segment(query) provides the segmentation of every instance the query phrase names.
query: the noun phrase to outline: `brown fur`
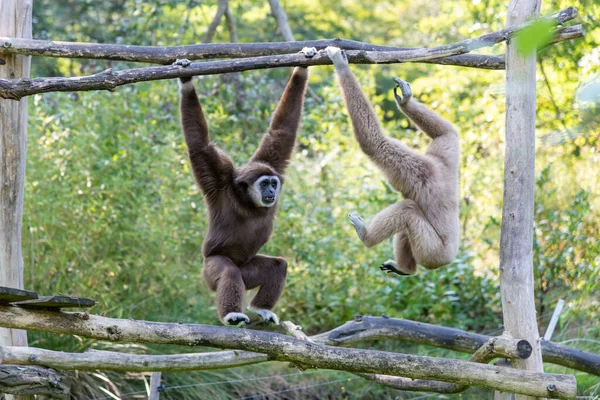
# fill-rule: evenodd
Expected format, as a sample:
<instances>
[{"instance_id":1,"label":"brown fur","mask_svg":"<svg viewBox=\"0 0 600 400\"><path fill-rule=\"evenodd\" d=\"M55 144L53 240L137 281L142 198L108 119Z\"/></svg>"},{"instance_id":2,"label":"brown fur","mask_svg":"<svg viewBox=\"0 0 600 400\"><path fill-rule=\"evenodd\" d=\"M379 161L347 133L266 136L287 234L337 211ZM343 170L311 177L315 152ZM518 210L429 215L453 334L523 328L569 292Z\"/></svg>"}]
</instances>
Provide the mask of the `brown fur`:
<instances>
[{"instance_id":1,"label":"brown fur","mask_svg":"<svg viewBox=\"0 0 600 400\"><path fill-rule=\"evenodd\" d=\"M392 187L403 195L404 200L388 207L375 216L370 224L365 224L360 217L350 215L360 238L366 246L371 247L394 235L394 241L396 264L393 272L410 275L416 274L416 263L433 270L453 261L457 254L459 242L458 194L459 142L457 132L452 125L422 104L409 97L405 104L397 100L400 110L424 132L433 139L425 154L416 153L400 141L385 135L372 108L343 55L339 50L327 48L334 64L342 94L352 122L355 136L362 150L382 171Z\"/></svg>"},{"instance_id":2,"label":"brown fur","mask_svg":"<svg viewBox=\"0 0 600 400\"><path fill-rule=\"evenodd\" d=\"M264 135L260 145L248 164L236 169L230 158L209 139L208 128L195 90L190 81L182 80L180 112L182 125L196 182L203 193L209 216L209 228L203 244L204 266L203 275L210 289L216 292L217 309L220 319L231 312L242 313L244 290L261 287L251 303L251 307L270 310L274 307L282 292L285 284L287 263L284 259L257 255L258 250L268 241L272 231L276 207L257 207L248 194L248 189L261 175L276 175L283 182L283 175L293 151L301 116L309 72L304 68L296 68L289 81L273 116L268 132Z\"/></svg>"}]
</instances>

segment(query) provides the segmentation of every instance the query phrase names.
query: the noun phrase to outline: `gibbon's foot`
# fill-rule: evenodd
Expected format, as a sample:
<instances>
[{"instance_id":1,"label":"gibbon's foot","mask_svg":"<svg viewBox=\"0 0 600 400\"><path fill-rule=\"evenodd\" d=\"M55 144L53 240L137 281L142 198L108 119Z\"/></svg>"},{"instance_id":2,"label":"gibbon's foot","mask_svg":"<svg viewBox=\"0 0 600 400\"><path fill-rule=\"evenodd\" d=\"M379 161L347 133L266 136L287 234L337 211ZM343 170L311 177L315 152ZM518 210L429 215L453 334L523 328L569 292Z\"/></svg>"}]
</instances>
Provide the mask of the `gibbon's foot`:
<instances>
[{"instance_id":1,"label":"gibbon's foot","mask_svg":"<svg viewBox=\"0 0 600 400\"><path fill-rule=\"evenodd\" d=\"M387 261L383 263L380 267L381 270L386 272L389 273L395 273L402 276L409 276L409 274L404 273L397 269L397 263L393 260L387 260Z\"/></svg>"},{"instance_id":2,"label":"gibbon's foot","mask_svg":"<svg viewBox=\"0 0 600 400\"><path fill-rule=\"evenodd\" d=\"M355 214L351 213L348 215L348 219L349 217L351 223L355 229L358 236L364 244L364 239L366 232L366 225L364 220L359 216Z\"/></svg>"},{"instance_id":3,"label":"gibbon's foot","mask_svg":"<svg viewBox=\"0 0 600 400\"><path fill-rule=\"evenodd\" d=\"M314 57L317 53L317 51L315 47L305 47L298 53L300 53L304 54L306 58L310 58Z\"/></svg>"},{"instance_id":4,"label":"gibbon's foot","mask_svg":"<svg viewBox=\"0 0 600 400\"><path fill-rule=\"evenodd\" d=\"M270 323L274 323L275 325L279 325L279 320L276 314L275 314L271 311L266 309L262 309L258 308L248 307L248 311L249 310L259 315L267 324Z\"/></svg>"},{"instance_id":5,"label":"gibbon's foot","mask_svg":"<svg viewBox=\"0 0 600 400\"><path fill-rule=\"evenodd\" d=\"M180 66L184 68L188 67L191 63L190 60L186 59L176 59L176 60L172 65Z\"/></svg>"},{"instance_id":6,"label":"gibbon's foot","mask_svg":"<svg viewBox=\"0 0 600 400\"><path fill-rule=\"evenodd\" d=\"M338 47L328 46L325 50L330 59L333 63L336 68L340 67L344 67L348 65L348 62L346 52Z\"/></svg>"},{"instance_id":7,"label":"gibbon's foot","mask_svg":"<svg viewBox=\"0 0 600 400\"><path fill-rule=\"evenodd\" d=\"M406 104L412 97L412 90L410 84L398 78L392 78L397 85L394 89L394 96L398 106ZM403 96L398 95L397 91L399 87Z\"/></svg>"},{"instance_id":8,"label":"gibbon's foot","mask_svg":"<svg viewBox=\"0 0 600 400\"><path fill-rule=\"evenodd\" d=\"M245 324L249 324L250 322L250 318L246 315L243 313L235 312L231 312L226 315L222 320L222 322L226 325L234 326L240 324L238 323L244 322Z\"/></svg>"}]
</instances>

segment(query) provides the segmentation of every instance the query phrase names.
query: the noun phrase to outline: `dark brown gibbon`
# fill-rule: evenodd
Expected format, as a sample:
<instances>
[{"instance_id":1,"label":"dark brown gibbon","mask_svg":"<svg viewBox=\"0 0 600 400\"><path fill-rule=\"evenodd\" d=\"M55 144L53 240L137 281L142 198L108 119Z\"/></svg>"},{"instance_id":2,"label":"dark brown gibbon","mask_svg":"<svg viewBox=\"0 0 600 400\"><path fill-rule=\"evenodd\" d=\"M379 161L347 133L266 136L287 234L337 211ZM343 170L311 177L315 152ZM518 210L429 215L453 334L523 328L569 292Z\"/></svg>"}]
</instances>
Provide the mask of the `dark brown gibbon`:
<instances>
[{"instance_id":1,"label":"dark brown gibbon","mask_svg":"<svg viewBox=\"0 0 600 400\"><path fill-rule=\"evenodd\" d=\"M418 263L428 269L434 269L451 263L457 255L459 243L458 182L460 148L458 134L452 125L427 107L412 98L412 91L409 84L397 78L393 79L398 85L394 90L395 100L400 110L433 140L424 154L419 154L400 141L385 135L379 123L377 116L349 67L345 53L338 48L328 47L326 51L334 65L342 95L352 122L355 136L362 150L382 171L391 186L402 194L404 199L382 211L368 224L358 215L350 214L349 218L360 239L367 247L371 247L394 235L395 260L387 260L380 269L402 275L415 275ZM397 94L399 88L402 95Z\"/></svg>"},{"instance_id":2,"label":"dark brown gibbon","mask_svg":"<svg viewBox=\"0 0 600 400\"><path fill-rule=\"evenodd\" d=\"M259 250L268 240L272 232L276 208L284 179L283 175L293 152L302 114L304 98L307 87L308 72L306 68L296 67L275 110L269 127L254 155L246 165L236 168L229 157L209 139L208 127L191 78L180 78L180 112L182 125L192 170L197 184L203 193L209 216L209 227L203 245L204 266L203 276L211 290L216 291L216 303L219 317L225 325L236 325L242 322L249 323L250 319L243 311L244 291L259 287L258 292L251 302L249 308L267 322L279 323L278 318L272 311L285 286L287 263L283 258L257 254ZM179 60L175 63L185 67L190 61Z\"/></svg>"}]
</instances>

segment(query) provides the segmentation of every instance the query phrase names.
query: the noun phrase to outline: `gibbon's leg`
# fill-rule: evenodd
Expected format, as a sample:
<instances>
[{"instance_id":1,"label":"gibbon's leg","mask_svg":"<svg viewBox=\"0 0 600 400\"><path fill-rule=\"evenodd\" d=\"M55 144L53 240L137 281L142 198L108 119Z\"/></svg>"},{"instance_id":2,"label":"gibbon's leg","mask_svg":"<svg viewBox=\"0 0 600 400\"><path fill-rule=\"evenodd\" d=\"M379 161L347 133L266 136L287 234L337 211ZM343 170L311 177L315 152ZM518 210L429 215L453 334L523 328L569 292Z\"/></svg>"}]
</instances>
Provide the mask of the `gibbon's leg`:
<instances>
[{"instance_id":1,"label":"gibbon's leg","mask_svg":"<svg viewBox=\"0 0 600 400\"><path fill-rule=\"evenodd\" d=\"M391 236L404 230L406 226L407 215L412 207L418 207L415 202L408 200L404 200L400 202L387 207L374 217L370 224L367 225L365 221L359 216L353 213L349 214L349 218L351 223L354 227L360 240L368 247L372 247L380 243Z\"/></svg>"},{"instance_id":2,"label":"gibbon's leg","mask_svg":"<svg viewBox=\"0 0 600 400\"><path fill-rule=\"evenodd\" d=\"M407 236L415 262L429 269L433 269L451 263L453 255L452 249L444 243L435 229L425 217L416 202L407 199L388 207L375 216L368 226L361 217L350 213L351 222L355 228L360 239L367 247L371 247L396 233L403 233Z\"/></svg>"},{"instance_id":3,"label":"gibbon's leg","mask_svg":"<svg viewBox=\"0 0 600 400\"><path fill-rule=\"evenodd\" d=\"M415 274L417 269L417 265L411 250L410 242L406 233L407 232L399 232L394 237L394 246L395 260L389 260L382 264L380 269L389 273L392 272L405 276Z\"/></svg>"},{"instance_id":4,"label":"gibbon's leg","mask_svg":"<svg viewBox=\"0 0 600 400\"><path fill-rule=\"evenodd\" d=\"M249 309L262 317L265 322L272 322L278 325L279 323L278 317L270 310L274 307L282 293L286 282L286 277L287 263L285 259L277 257L271 257L263 255L257 255L241 266L240 267L243 281L247 290L249 290L260 286L260 289L250 304Z\"/></svg>"},{"instance_id":5,"label":"gibbon's leg","mask_svg":"<svg viewBox=\"0 0 600 400\"><path fill-rule=\"evenodd\" d=\"M416 153L400 141L386 136L381 127L376 114L358 82L349 67L345 54L337 47L327 47L326 51L334 65L342 95L352 122L355 137L364 153L378 166L391 181L402 182L402 187L411 190L415 187L420 186L433 174L433 165L424 155Z\"/></svg>"},{"instance_id":6,"label":"gibbon's leg","mask_svg":"<svg viewBox=\"0 0 600 400\"><path fill-rule=\"evenodd\" d=\"M240 270L228 257L222 256L210 256L205 259L204 266L203 275L210 289L216 292L216 301L219 318L226 325L236 325L241 322L250 323L249 317L242 313L243 303L245 288Z\"/></svg>"},{"instance_id":7,"label":"gibbon's leg","mask_svg":"<svg viewBox=\"0 0 600 400\"><path fill-rule=\"evenodd\" d=\"M435 155L447 161L453 161L452 165L457 165L459 157L459 145L458 134L455 128L451 124L429 108L412 98L412 91L410 84L398 78L392 78L398 86L394 90L394 95L396 103L401 112L402 112L425 133L434 140L427 150L427 154ZM397 89L400 89L402 96L399 95Z\"/></svg>"}]
</instances>

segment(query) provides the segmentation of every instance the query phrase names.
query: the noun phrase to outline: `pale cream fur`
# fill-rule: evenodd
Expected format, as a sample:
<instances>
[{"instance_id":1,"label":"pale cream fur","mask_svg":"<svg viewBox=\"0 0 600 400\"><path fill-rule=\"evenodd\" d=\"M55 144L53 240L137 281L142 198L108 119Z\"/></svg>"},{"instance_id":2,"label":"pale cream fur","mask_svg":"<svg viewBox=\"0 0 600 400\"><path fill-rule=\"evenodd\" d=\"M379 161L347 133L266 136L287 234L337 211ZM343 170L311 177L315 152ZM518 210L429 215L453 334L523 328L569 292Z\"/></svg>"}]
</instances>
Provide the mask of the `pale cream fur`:
<instances>
[{"instance_id":1,"label":"pale cream fur","mask_svg":"<svg viewBox=\"0 0 600 400\"><path fill-rule=\"evenodd\" d=\"M454 127L431 110L411 97L410 85L398 80L403 96L397 96L396 101L401 111L433 140L425 154L417 153L398 140L385 135L374 111L351 70L343 52L336 48L328 47L326 51L333 62L343 98L351 118L355 136L363 152L380 168L392 187L401 193L405 199L388 207L375 216L369 225L356 215L350 215L351 221L364 245L371 247L394 235L394 242L396 263L388 262L381 268L407 275L416 274L416 264L433 269L449 264L456 256L459 244L458 183L459 156L460 152L458 135Z\"/></svg>"}]
</instances>

